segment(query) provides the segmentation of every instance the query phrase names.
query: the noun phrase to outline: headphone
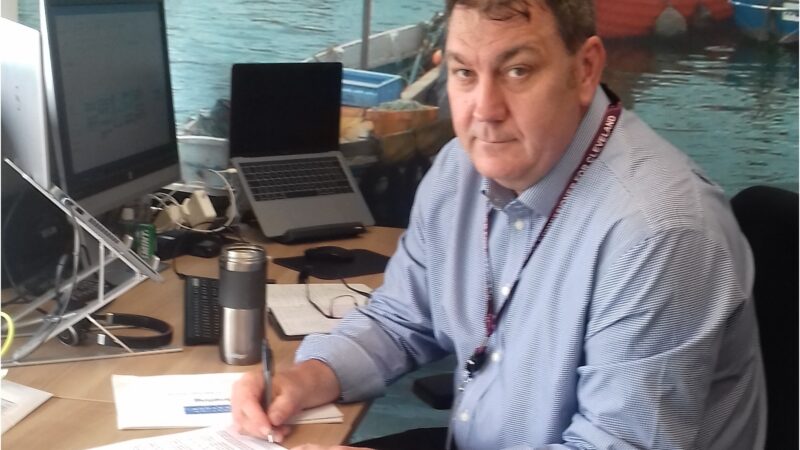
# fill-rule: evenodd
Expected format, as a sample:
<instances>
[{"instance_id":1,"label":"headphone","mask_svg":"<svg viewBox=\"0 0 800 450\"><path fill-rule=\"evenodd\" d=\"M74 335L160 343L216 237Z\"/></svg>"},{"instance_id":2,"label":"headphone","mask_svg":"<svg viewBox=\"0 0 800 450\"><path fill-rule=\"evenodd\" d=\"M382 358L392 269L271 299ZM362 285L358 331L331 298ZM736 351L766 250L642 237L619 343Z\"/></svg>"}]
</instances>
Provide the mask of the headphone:
<instances>
[{"instance_id":1,"label":"headphone","mask_svg":"<svg viewBox=\"0 0 800 450\"><path fill-rule=\"evenodd\" d=\"M116 325L123 325L151 330L157 334L146 336L122 336L115 334L118 339L130 348L141 349L149 349L161 347L169 344L172 340L173 330L171 325L162 320L147 316L130 314L108 313L91 314L92 318L100 322L105 326ZM88 335L95 334L91 339L99 345L121 347L114 340L101 331L90 330L91 324L90 320L83 319L57 335L62 343L72 346L79 345L86 340Z\"/></svg>"}]
</instances>

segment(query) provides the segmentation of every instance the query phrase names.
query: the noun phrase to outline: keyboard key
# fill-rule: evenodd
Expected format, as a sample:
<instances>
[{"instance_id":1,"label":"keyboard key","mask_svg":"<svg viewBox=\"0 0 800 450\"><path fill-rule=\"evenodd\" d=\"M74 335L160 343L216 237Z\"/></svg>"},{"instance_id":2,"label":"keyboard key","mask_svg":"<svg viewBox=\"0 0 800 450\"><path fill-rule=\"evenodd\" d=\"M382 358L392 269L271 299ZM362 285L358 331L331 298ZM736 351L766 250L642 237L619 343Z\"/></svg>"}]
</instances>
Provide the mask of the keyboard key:
<instances>
[{"instance_id":1,"label":"keyboard key","mask_svg":"<svg viewBox=\"0 0 800 450\"><path fill-rule=\"evenodd\" d=\"M304 197L322 195L330 195L353 192L349 182L336 157L329 156L317 158L303 158L296 160L268 161L243 163L241 167L251 191L257 201Z\"/></svg>"},{"instance_id":2,"label":"keyboard key","mask_svg":"<svg viewBox=\"0 0 800 450\"><path fill-rule=\"evenodd\" d=\"M210 278L187 276L185 280L184 315L184 345L218 344L221 327L221 314L218 299L218 280Z\"/></svg>"}]
</instances>

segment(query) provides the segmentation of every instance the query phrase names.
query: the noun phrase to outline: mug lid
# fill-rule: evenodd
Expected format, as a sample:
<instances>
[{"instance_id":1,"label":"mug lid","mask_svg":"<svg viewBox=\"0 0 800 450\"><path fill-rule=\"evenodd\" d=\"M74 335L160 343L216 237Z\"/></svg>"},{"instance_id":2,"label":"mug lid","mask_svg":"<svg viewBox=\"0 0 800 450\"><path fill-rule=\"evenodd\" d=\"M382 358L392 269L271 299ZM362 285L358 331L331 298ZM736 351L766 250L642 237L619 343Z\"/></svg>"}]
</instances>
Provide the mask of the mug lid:
<instances>
[{"instance_id":1,"label":"mug lid","mask_svg":"<svg viewBox=\"0 0 800 450\"><path fill-rule=\"evenodd\" d=\"M263 247L254 244L240 243L235 243L223 247L220 257L220 265L225 266L229 270L247 270L247 266L254 265L262 265L266 260L266 253Z\"/></svg>"}]
</instances>

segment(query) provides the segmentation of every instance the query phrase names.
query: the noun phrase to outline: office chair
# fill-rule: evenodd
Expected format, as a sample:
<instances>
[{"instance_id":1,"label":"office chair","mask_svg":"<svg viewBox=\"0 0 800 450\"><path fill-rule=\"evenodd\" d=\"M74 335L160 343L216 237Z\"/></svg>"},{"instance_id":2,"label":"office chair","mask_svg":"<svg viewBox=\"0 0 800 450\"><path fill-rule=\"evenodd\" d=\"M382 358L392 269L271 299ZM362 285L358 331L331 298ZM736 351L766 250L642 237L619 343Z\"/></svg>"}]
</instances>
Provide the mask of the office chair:
<instances>
[{"instance_id":1,"label":"office chair","mask_svg":"<svg viewBox=\"0 0 800 450\"><path fill-rule=\"evenodd\" d=\"M747 238L753 252L756 272L753 290L768 392L768 421L766 449L780 449L799 448L797 428L798 420L798 204L798 193L767 186L753 186L743 190L731 199L732 208L742 231Z\"/></svg>"},{"instance_id":2,"label":"office chair","mask_svg":"<svg viewBox=\"0 0 800 450\"><path fill-rule=\"evenodd\" d=\"M756 271L753 289L768 390L768 425L766 449L778 449L799 448L797 431L798 415L798 247L798 194L782 189L764 186L753 186L743 190L732 198L731 204L737 220L752 249ZM413 392L422 400L435 409L450 409L453 398L453 373L444 373L416 379L413 385Z\"/></svg>"},{"instance_id":3,"label":"office chair","mask_svg":"<svg viewBox=\"0 0 800 450\"><path fill-rule=\"evenodd\" d=\"M368 167L361 177L359 187L375 219L376 225L383 226L404 228L408 226L411 209L418 184L431 165L430 159L419 152L414 152L410 157L403 161L381 161Z\"/></svg>"},{"instance_id":4,"label":"office chair","mask_svg":"<svg viewBox=\"0 0 800 450\"><path fill-rule=\"evenodd\" d=\"M450 409L454 400L453 372L424 376L413 381L412 392L421 400L436 410L443 410Z\"/></svg>"}]
</instances>

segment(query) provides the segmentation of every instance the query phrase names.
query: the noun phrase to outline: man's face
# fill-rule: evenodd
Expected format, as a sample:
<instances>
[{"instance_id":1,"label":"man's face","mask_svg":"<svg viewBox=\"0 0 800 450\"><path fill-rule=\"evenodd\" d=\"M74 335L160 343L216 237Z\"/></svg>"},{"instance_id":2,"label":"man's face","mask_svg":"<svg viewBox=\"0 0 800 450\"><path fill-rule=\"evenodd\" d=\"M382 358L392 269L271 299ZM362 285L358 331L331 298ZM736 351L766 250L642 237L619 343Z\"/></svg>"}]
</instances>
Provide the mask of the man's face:
<instances>
[{"instance_id":1,"label":"man's face","mask_svg":"<svg viewBox=\"0 0 800 450\"><path fill-rule=\"evenodd\" d=\"M555 164L566 150L591 99L584 79L583 49L571 55L560 37L554 15L538 2L530 2L530 20L518 15L506 20L492 20L474 9L457 6L451 13L447 40L448 90L455 132L476 168L481 174L518 193L539 181Z\"/></svg>"}]
</instances>

